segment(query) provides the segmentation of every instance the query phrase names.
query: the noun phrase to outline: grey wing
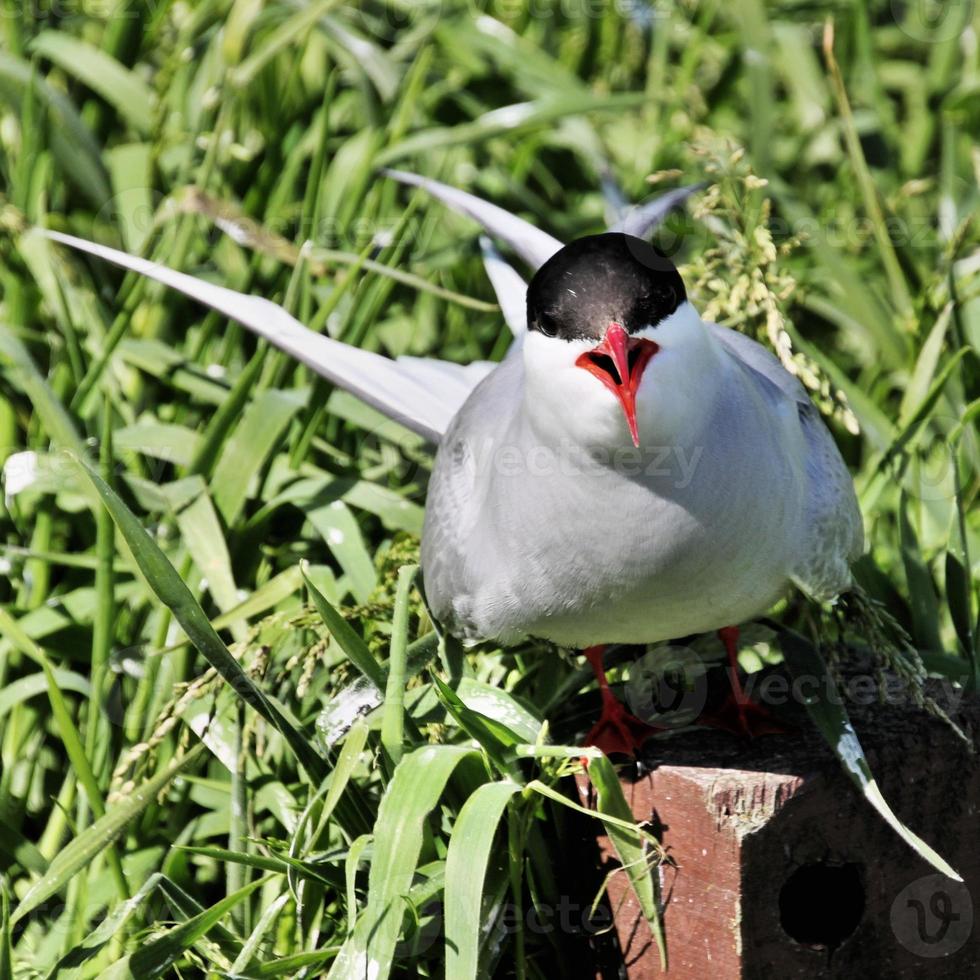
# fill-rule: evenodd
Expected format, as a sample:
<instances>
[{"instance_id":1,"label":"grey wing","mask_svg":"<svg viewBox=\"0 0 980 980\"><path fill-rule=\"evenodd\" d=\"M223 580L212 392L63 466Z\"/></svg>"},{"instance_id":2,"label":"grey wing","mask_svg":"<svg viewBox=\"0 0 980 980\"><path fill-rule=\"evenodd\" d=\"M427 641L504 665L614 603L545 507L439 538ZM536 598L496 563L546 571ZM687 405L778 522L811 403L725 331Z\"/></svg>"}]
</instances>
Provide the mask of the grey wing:
<instances>
[{"instance_id":1,"label":"grey wing","mask_svg":"<svg viewBox=\"0 0 980 980\"><path fill-rule=\"evenodd\" d=\"M785 394L802 403L810 404L808 396L799 380L789 373L774 354L757 342L734 329L723 327L713 323L706 324L713 336L737 359L780 389Z\"/></svg>"},{"instance_id":2,"label":"grey wing","mask_svg":"<svg viewBox=\"0 0 980 980\"><path fill-rule=\"evenodd\" d=\"M503 446L508 446L512 420L522 401L523 367L519 340L504 359L474 390L441 440L427 492L425 522L422 538L421 563L427 600L434 616L453 633L466 639L484 638L476 626L477 616L472 606L477 592L494 570L496 553L486 497L493 492L493 468L501 461L493 455Z\"/></svg>"},{"instance_id":3,"label":"grey wing","mask_svg":"<svg viewBox=\"0 0 980 980\"><path fill-rule=\"evenodd\" d=\"M427 358L405 357L394 360L341 342L308 329L283 308L263 298L240 293L123 252L60 233L43 230L46 237L111 262L162 283L235 320L339 386L436 444L477 383L494 367L486 361L463 365Z\"/></svg>"},{"instance_id":4,"label":"grey wing","mask_svg":"<svg viewBox=\"0 0 980 980\"><path fill-rule=\"evenodd\" d=\"M403 355L395 359L394 363L404 376L422 385L438 403L440 421L444 420L444 429L448 426L477 385L497 366L494 362L476 361L464 364L432 358Z\"/></svg>"},{"instance_id":5,"label":"grey wing","mask_svg":"<svg viewBox=\"0 0 980 980\"><path fill-rule=\"evenodd\" d=\"M454 597L465 589L467 561L465 528L469 521L477 488L478 454L474 441L463 437L467 413L465 405L445 434L440 444L426 494L425 522L421 542L421 565L427 603L436 619L454 633L459 633L454 606Z\"/></svg>"},{"instance_id":6,"label":"grey wing","mask_svg":"<svg viewBox=\"0 0 980 980\"><path fill-rule=\"evenodd\" d=\"M791 573L792 580L805 593L817 600L830 600L849 588L852 582L850 564L861 555L864 545L863 523L851 476L829 431L799 381L788 372L771 352L750 338L734 330L710 324L711 332L735 358L795 401L806 448L807 500L803 531L796 563Z\"/></svg>"},{"instance_id":7,"label":"grey wing","mask_svg":"<svg viewBox=\"0 0 980 980\"><path fill-rule=\"evenodd\" d=\"M799 406L799 414L809 452L806 465L809 482L807 525L805 537L792 577L794 581L805 593L818 600L830 600L850 588L852 582L850 564L860 556L864 547L863 523L851 476L830 433L813 404L808 401Z\"/></svg>"}]
</instances>

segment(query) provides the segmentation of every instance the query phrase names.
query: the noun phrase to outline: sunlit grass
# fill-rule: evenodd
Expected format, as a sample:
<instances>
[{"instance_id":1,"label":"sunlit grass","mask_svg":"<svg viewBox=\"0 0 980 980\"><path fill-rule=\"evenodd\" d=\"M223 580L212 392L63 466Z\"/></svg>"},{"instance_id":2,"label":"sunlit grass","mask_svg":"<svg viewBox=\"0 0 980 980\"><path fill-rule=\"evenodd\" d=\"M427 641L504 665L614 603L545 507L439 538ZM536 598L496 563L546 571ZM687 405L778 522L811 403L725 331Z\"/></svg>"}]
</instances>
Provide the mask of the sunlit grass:
<instances>
[{"instance_id":1,"label":"sunlit grass","mask_svg":"<svg viewBox=\"0 0 980 980\"><path fill-rule=\"evenodd\" d=\"M422 441L253 339L239 327L141 279L71 254L29 231L33 224L69 231L281 303L307 325L376 351L499 359L509 339L482 267L475 226L377 173L391 163L471 189L565 239L599 229L619 204L704 179L707 191L662 230L701 308L773 345L810 385L854 471L871 544L857 577L909 633L930 668L972 685L976 666L980 379L977 55L950 20L930 26L862 6L657 5L653 21L621 18L616 4L555 4L531 17L514 4L379 4L123 1L114 16L80 13L37 21L24 4L0 3L0 439L6 494L0 509L0 819L4 906L0 976L274 976L356 976L367 935L380 971L397 975L575 975L577 948L524 928L495 932L495 913L556 905L569 886L559 873L577 753L544 743L576 743L596 703L582 663L543 649L439 648L406 567L416 564L430 454ZM609 825L651 917L656 843L626 820L609 767L591 767ZM816 617L795 598L777 611L783 623L812 636Z\"/></svg>"}]
</instances>

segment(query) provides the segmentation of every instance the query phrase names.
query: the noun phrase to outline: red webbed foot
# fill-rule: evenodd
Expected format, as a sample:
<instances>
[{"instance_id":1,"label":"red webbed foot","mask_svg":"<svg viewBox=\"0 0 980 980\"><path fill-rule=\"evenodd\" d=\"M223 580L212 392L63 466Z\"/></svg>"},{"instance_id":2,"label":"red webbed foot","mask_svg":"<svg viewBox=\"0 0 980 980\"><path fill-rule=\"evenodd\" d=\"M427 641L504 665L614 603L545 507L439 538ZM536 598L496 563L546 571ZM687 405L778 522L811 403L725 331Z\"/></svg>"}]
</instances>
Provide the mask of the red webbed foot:
<instances>
[{"instance_id":1,"label":"red webbed foot","mask_svg":"<svg viewBox=\"0 0 980 980\"><path fill-rule=\"evenodd\" d=\"M666 729L651 725L631 714L613 694L608 684L603 665L604 646L595 646L582 651L592 666L599 685L602 698L602 711L599 719L586 736L585 745L598 748L607 756L616 753L634 757L645 741L653 735Z\"/></svg>"},{"instance_id":2,"label":"red webbed foot","mask_svg":"<svg viewBox=\"0 0 980 980\"><path fill-rule=\"evenodd\" d=\"M733 626L718 630L718 635L726 649L731 690L723 704L719 708L704 712L698 717L698 723L750 738L768 734L786 734L794 729L779 720L768 710L750 700L743 690L738 673L738 649L739 629Z\"/></svg>"}]
</instances>

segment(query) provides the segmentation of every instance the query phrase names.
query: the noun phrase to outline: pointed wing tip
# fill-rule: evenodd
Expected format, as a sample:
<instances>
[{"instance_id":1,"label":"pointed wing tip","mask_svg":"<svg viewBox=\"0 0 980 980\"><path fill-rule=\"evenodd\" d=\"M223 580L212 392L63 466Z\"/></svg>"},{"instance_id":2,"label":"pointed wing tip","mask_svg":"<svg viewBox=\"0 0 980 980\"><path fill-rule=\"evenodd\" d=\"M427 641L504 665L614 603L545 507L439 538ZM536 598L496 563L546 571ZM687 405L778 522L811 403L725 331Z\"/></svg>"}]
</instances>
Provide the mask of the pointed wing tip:
<instances>
[{"instance_id":1,"label":"pointed wing tip","mask_svg":"<svg viewBox=\"0 0 980 980\"><path fill-rule=\"evenodd\" d=\"M707 180L665 192L644 205L638 205L625 213L608 230L620 232L642 238L647 236L664 221L668 214L684 205L688 199L708 186Z\"/></svg>"},{"instance_id":2,"label":"pointed wing tip","mask_svg":"<svg viewBox=\"0 0 980 980\"><path fill-rule=\"evenodd\" d=\"M33 226L28 233L33 233L78 251L83 252L125 268L131 269L147 276L147 270L157 264L136 255L132 255L115 248L90 241L80 237L40 226Z\"/></svg>"},{"instance_id":3,"label":"pointed wing tip","mask_svg":"<svg viewBox=\"0 0 980 980\"><path fill-rule=\"evenodd\" d=\"M381 174L402 183L418 186L422 186L431 179L410 172L401 170L394 168L383 167L379 170Z\"/></svg>"},{"instance_id":4,"label":"pointed wing tip","mask_svg":"<svg viewBox=\"0 0 980 980\"><path fill-rule=\"evenodd\" d=\"M35 226L27 230L43 237L68 244L79 240L70 235L40 226Z\"/></svg>"}]
</instances>

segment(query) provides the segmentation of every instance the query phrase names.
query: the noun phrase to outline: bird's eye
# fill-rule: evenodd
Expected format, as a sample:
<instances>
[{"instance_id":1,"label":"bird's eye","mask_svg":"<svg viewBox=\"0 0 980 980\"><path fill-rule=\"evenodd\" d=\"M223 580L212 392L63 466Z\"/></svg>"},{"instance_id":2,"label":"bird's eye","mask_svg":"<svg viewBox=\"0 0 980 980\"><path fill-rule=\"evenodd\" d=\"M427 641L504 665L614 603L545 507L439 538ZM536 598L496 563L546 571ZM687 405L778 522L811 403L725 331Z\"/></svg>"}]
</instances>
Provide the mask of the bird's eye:
<instances>
[{"instance_id":1,"label":"bird's eye","mask_svg":"<svg viewBox=\"0 0 980 980\"><path fill-rule=\"evenodd\" d=\"M672 289L668 287L656 286L647 292L638 299L634 308L634 315L637 319L647 323L657 324L669 312L676 308L676 298Z\"/></svg>"},{"instance_id":2,"label":"bird's eye","mask_svg":"<svg viewBox=\"0 0 980 980\"><path fill-rule=\"evenodd\" d=\"M555 319L547 315L542 314L538 317L537 324L537 328L540 333L547 337L555 337L558 332L558 325Z\"/></svg>"}]
</instances>

